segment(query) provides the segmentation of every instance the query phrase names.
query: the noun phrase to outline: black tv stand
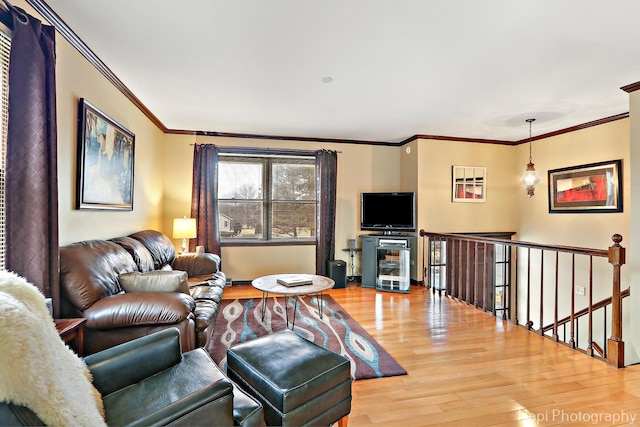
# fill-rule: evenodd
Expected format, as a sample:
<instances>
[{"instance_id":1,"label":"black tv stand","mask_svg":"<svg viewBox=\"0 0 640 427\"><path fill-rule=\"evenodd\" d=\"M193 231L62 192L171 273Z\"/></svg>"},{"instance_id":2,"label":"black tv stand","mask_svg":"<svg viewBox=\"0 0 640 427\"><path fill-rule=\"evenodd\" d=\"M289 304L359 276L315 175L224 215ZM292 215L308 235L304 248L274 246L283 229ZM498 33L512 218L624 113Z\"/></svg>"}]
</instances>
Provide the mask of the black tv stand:
<instances>
[{"instance_id":1,"label":"black tv stand","mask_svg":"<svg viewBox=\"0 0 640 427\"><path fill-rule=\"evenodd\" d=\"M379 282L388 283L384 280L386 275L384 271L380 272L380 267L386 267L384 261L381 265L379 258L385 258L385 255L398 255L394 253L386 253L387 250L407 250L409 257L409 281L412 277L416 281L416 263L417 237L406 233L394 233L385 231L381 234L360 235L362 246L362 263L361 267L362 279L362 287L367 288L376 288L380 290L389 290L385 285L384 289L378 286ZM380 277L381 273L385 277Z\"/></svg>"}]
</instances>

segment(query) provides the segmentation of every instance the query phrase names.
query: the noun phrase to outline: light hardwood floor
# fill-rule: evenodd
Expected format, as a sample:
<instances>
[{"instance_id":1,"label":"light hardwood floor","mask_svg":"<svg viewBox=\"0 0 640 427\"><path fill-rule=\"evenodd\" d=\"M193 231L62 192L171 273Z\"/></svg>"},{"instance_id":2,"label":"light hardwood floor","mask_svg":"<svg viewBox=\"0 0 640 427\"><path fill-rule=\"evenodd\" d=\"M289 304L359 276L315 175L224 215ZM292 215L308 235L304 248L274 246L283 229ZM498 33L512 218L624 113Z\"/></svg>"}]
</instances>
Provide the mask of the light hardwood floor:
<instances>
[{"instance_id":1,"label":"light hardwood floor","mask_svg":"<svg viewBox=\"0 0 640 427\"><path fill-rule=\"evenodd\" d=\"M349 426L407 426L432 425L467 426L640 425L640 365L619 370L524 330L450 298L434 295L424 287L412 285L410 294L378 292L350 283L346 289L334 289L328 293L367 330L409 373L404 376L357 381L353 383L353 398ZM224 298L240 298L261 295L248 284L226 288Z\"/></svg>"}]
</instances>

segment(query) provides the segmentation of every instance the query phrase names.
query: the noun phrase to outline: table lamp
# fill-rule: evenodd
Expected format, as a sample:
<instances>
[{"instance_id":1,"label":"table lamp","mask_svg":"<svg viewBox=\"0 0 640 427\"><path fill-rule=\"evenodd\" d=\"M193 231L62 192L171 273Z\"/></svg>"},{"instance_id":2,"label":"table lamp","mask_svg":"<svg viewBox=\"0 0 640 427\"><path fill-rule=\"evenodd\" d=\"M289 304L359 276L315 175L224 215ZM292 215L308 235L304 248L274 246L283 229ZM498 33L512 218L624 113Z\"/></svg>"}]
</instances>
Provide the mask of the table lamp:
<instances>
[{"instance_id":1,"label":"table lamp","mask_svg":"<svg viewBox=\"0 0 640 427\"><path fill-rule=\"evenodd\" d=\"M182 218L175 218L173 221L173 238L177 239L182 238L183 240L181 248L182 248L182 253L187 253L187 239L196 238L197 235L196 230L196 219L192 218L186 218L186 216Z\"/></svg>"}]
</instances>

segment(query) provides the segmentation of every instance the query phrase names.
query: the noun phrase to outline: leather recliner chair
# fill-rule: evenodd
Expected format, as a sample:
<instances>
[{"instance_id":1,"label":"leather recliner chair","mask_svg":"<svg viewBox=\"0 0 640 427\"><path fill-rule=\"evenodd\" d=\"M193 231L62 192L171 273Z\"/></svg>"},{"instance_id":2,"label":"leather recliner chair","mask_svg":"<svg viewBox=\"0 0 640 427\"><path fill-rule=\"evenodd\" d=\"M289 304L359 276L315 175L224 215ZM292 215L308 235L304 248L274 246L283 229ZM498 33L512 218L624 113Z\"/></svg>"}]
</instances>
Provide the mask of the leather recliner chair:
<instances>
[{"instance_id":1,"label":"leather recliner chair","mask_svg":"<svg viewBox=\"0 0 640 427\"><path fill-rule=\"evenodd\" d=\"M235 425L248 426L264 426L262 406L229 381L204 350L200 348L181 354L180 335L177 329L171 328L111 348L83 358L93 377L93 384L102 396L107 424L120 426L131 425L202 425L231 426ZM29 408L11 403L0 402L0 425L45 425Z\"/></svg>"}]
</instances>

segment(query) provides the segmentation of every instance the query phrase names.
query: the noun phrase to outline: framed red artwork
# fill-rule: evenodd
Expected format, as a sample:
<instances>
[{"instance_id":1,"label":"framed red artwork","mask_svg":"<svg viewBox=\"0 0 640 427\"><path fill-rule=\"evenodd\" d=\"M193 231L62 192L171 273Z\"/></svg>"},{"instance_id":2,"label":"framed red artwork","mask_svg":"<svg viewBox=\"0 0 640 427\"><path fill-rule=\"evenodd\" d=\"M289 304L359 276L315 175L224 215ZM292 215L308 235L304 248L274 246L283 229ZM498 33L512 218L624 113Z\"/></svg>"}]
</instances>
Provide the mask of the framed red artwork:
<instances>
[{"instance_id":1,"label":"framed red artwork","mask_svg":"<svg viewBox=\"0 0 640 427\"><path fill-rule=\"evenodd\" d=\"M548 171L549 193L549 213L591 213L622 212L622 161L617 159L612 161L602 162L551 170Z\"/></svg>"}]
</instances>

